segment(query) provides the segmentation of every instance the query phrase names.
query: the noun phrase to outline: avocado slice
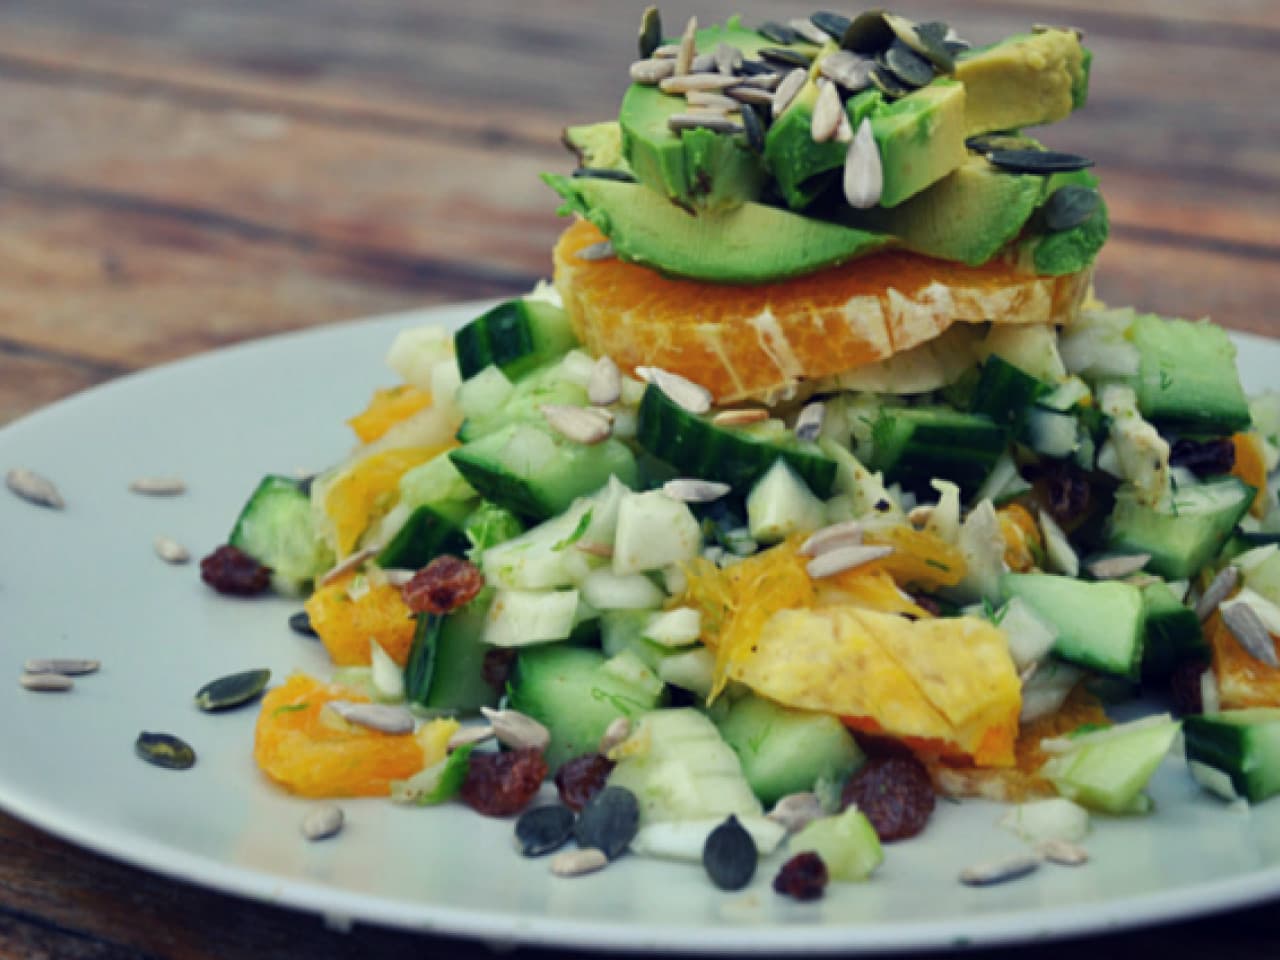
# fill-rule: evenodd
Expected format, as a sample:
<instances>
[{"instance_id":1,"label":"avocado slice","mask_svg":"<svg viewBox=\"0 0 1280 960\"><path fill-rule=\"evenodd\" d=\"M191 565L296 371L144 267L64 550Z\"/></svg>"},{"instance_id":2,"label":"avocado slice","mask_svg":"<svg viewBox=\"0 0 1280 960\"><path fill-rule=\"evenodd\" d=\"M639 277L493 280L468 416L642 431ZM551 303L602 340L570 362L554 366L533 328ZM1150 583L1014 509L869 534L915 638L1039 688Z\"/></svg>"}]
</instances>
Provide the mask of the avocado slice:
<instances>
[{"instance_id":1,"label":"avocado slice","mask_svg":"<svg viewBox=\"0 0 1280 960\"><path fill-rule=\"evenodd\" d=\"M871 117L871 126L880 150L884 181L880 203L881 207L894 207L914 196L960 166L968 156L965 144L966 88L956 81L941 78L892 103L884 103Z\"/></svg>"},{"instance_id":2,"label":"avocado slice","mask_svg":"<svg viewBox=\"0 0 1280 960\"><path fill-rule=\"evenodd\" d=\"M563 144L577 156L581 167L622 171L630 171L622 153L620 127L617 121L605 121L596 123L571 126L565 128L562 135Z\"/></svg>"},{"instance_id":3,"label":"avocado slice","mask_svg":"<svg viewBox=\"0 0 1280 960\"><path fill-rule=\"evenodd\" d=\"M813 141L811 134L812 115L820 90L812 77L797 94L789 107L772 125L766 134L764 156L766 165L775 178L784 200L790 209L799 210L805 209L835 181L844 164L849 144L833 140L820 144ZM879 90L868 89L850 98L844 106L854 130L883 103Z\"/></svg>"},{"instance_id":4,"label":"avocado slice","mask_svg":"<svg viewBox=\"0 0 1280 960\"><path fill-rule=\"evenodd\" d=\"M1067 230L1051 231L1046 228L1041 217L1033 217L1014 247L1012 254L1015 262L1023 269L1043 275L1063 275L1080 271L1092 263L1109 235L1109 213L1104 200L1100 199L1099 206L1088 220ZM1041 208L1057 189L1067 185L1097 187L1097 178L1087 171L1058 174L1047 179Z\"/></svg>"},{"instance_id":5,"label":"avocado slice","mask_svg":"<svg viewBox=\"0 0 1280 960\"><path fill-rule=\"evenodd\" d=\"M894 243L891 237L836 223L814 219L762 204L746 202L730 210L693 215L642 185L595 179L544 175L543 180L565 199L560 214L578 213L607 234L620 258L678 276L723 283L750 284L802 275L884 249Z\"/></svg>"},{"instance_id":6,"label":"avocado slice","mask_svg":"<svg viewBox=\"0 0 1280 960\"><path fill-rule=\"evenodd\" d=\"M1086 103L1092 55L1081 45L1078 35L1072 30L1050 29L1038 33L1015 35L995 44L962 53L957 61L956 78L966 86L968 94L964 135L969 136L1051 123L1064 119Z\"/></svg>"}]
</instances>

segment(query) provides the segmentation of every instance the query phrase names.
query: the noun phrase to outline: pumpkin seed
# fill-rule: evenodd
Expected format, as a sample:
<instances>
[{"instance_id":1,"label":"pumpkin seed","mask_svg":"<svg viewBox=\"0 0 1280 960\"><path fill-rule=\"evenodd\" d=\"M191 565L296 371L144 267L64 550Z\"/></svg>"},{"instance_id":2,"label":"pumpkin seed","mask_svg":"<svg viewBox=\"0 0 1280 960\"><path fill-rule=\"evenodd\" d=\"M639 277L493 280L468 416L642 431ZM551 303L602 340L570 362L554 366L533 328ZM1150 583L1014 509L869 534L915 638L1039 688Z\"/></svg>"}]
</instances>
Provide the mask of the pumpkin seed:
<instances>
[{"instance_id":1,"label":"pumpkin seed","mask_svg":"<svg viewBox=\"0 0 1280 960\"><path fill-rule=\"evenodd\" d=\"M271 674L269 669L254 669L224 676L209 682L199 689L195 696L195 702L198 708L206 712L215 712L227 710L246 704L258 697L266 687L270 679Z\"/></svg>"},{"instance_id":2,"label":"pumpkin seed","mask_svg":"<svg viewBox=\"0 0 1280 960\"><path fill-rule=\"evenodd\" d=\"M74 686L74 680L69 676L59 673L41 672L25 673L20 679L20 684L24 689L35 692L63 692L70 691Z\"/></svg>"},{"instance_id":3,"label":"pumpkin seed","mask_svg":"<svg viewBox=\"0 0 1280 960\"><path fill-rule=\"evenodd\" d=\"M538 721L518 711L509 709L497 710L483 706L481 712L491 725L498 742L513 750L532 748L541 752L546 750L550 742L550 731Z\"/></svg>"},{"instance_id":4,"label":"pumpkin seed","mask_svg":"<svg viewBox=\"0 0 1280 960\"><path fill-rule=\"evenodd\" d=\"M96 659L78 658L37 658L25 660L24 671L34 674L45 673L53 673L65 676L78 676L96 673L101 667L101 661Z\"/></svg>"},{"instance_id":5,"label":"pumpkin seed","mask_svg":"<svg viewBox=\"0 0 1280 960\"><path fill-rule=\"evenodd\" d=\"M830 38L826 31L821 28L809 18L798 17L788 20L787 25L801 38L819 46L825 44Z\"/></svg>"},{"instance_id":6,"label":"pumpkin seed","mask_svg":"<svg viewBox=\"0 0 1280 960\"><path fill-rule=\"evenodd\" d=\"M808 403L800 412L793 431L796 437L801 440L812 441L816 440L822 429L825 418L825 404L819 401Z\"/></svg>"},{"instance_id":7,"label":"pumpkin seed","mask_svg":"<svg viewBox=\"0 0 1280 960\"><path fill-rule=\"evenodd\" d=\"M550 868L553 875L566 878L580 876L596 872L608 865L609 859L602 851L592 848L562 852L551 860Z\"/></svg>"},{"instance_id":8,"label":"pumpkin seed","mask_svg":"<svg viewBox=\"0 0 1280 960\"><path fill-rule=\"evenodd\" d=\"M775 119L782 115L794 100L807 81L808 74L806 69L797 68L786 75L777 87L771 102L771 115Z\"/></svg>"},{"instance_id":9,"label":"pumpkin seed","mask_svg":"<svg viewBox=\"0 0 1280 960\"><path fill-rule=\"evenodd\" d=\"M744 58L742 52L737 47L725 42L719 42L713 52L713 57L717 70L722 74L732 76L741 68Z\"/></svg>"},{"instance_id":10,"label":"pumpkin seed","mask_svg":"<svg viewBox=\"0 0 1280 960\"><path fill-rule=\"evenodd\" d=\"M941 72L949 75L955 72L954 58L945 46L946 27L942 24L943 29L939 32L932 24L928 30L923 30L906 18L887 13L883 15L885 23L900 41L935 67Z\"/></svg>"},{"instance_id":11,"label":"pumpkin seed","mask_svg":"<svg viewBox=\"0 0 1280 960\"><path fill-rule=\"evenodd\" d=\"M843 189L847 202L856 209L869 209L879 202L883 189L883 170L878 146L868 118L864 118L855 135L846 157L843 175Z\"/></svg>"},{"instance_id":12,"label":"pumpkin seed","mask_svg":"<svg viewBox=\"0 0 1280 960\"><path fill-rule=\"evenodd\" d=\"M649 6L643 11L638 33L638 48L641 59L649 59L662 43L662 28L660 12L658 6Z\"/></svg>"},{"instance_id":13,"label":"pumpkin seed","mask_svg":"<svg viewBox=\"0 0 1280 960\"><path fill-rule=\"evenodd\" d=\"M647 59L634 62L629 66L629 76L632 82L647 85L654 85L675 75L676 69L676 61L669 59Z\"/></svg>"},{"instance_id":14,"label":"pumpkin seed","mask_svg":"<svg viewBox=\"0 0 1280 960\"><path fill-rule=\"evenodd\" d=\"M639 824L639 805L635 794L625 788L614 786L607 786L595 795L583 806L574 830L574 835L580 847L597 849L611 861L621 854L635 837Z\"/></svg>"},{"instance_id":15,"label":"pumpkin seed","mask_svg":"<svg viewBox=\"0 0 1280 960\"><path fill-rule=\"evenodd\" d=\"M190 552L182 545L169 537L159 536L153 540L153 546L156 553L165 562L176 565L185 564L190 560Z\"/></svg>"},{"instance_id":16,"label":"pumpkin seed","mask_svg":"<svg viewBox=\"0 0 1280 960\"><path fill-rule=\"evenodd\" d=\"M847 51L841 50L827 56L819 62L819 72L851 93L855 93L865 89L871 84L870 74L875 62Z\"/></svg>"},{"instance_id":17,"label":"pumpkin seed","mask_svg":"<svg viewBox=\"0 0 1280 960\"><path fill-rule=\"evenodd\" d=\"M973 886L987 886L1001 883L1024 877L1039 868L1042 859L1036 854L1019 854L1002 860L985 862L968 867L960 872L959 878L962 883Z\"/></svg>"},{"instance_id":18,"label":"pumpkin seed","mask_svg":"<svg viewBox=\"0 0 1280 960\"><path fill-rule=\"evenodd\" d=\"M671 115L668 119L668 127L673 131L704 129L717 133L734 135L745 132L744 127L724 114L719 112L692 110L684 113Z\"/></svg>"},{"instance_id":19,"label":"pumpkin seed","mask_svg":"<svg viewBox=\"0 0 1280 960\"><path fill-rule=\"evenodd\" d=\"M606 240L582 248L575 253L575 258L587 262L597 262L609 260L616 258L616 252L611 242Z\"/></svg>"},{"instance_id":20,"label":"pumpkin seed","mask_svg":"<svg viewBox=\"0 0 1280 960\"><path fill-rule=\"evenodd\" d=\"M757 27L757 32L761 35L775 43L785 45L795 43L798 38L797 32L791 28L775 21L766 21Z\"/></svg>"},{"instance_id":21,"label":"pumpkin seed","mask_svg":"<svg viewBox=\"0 0 1280 960\"><path fill-rule=\"evenodd\" d=\"M754 107L748 104L742 104L739 111L743 129L745 133L748 147L756 153L763 153L765 145L765 131L763 122Z\"/></svg>"},{"instance_id":22,"label":"pumpkin seed","mask_svg":"<svg viewBox=\"0 0 1280 960\"><path fill-rule=\"evenodd\" d=\"M550 804L526 810L518 819L515 825L515 834L519 851L524 857L537 857L553 852L566 844L573 834L575 815L568 807L561 804Z\"/></svg>"},{"instance_id":23,"label":"pumpkin seed","mask_svg":"<svg viewBox=\"0 0 1280 960\"><path fill-rule=\"evenodd\" d=\"M574 178L597 179L628 183L637 183L636 177L628 171L615 169L584 167L578 167L571 174Z\"/></svg>"},{"instance_id":24,"label":"pumpkin seed","mask_svg":"<svg viewBox=\"0 0 1280 960\"><path fill-rule=\"evenodd\" d=\"M877 63L872 68L870 72L871 83L887 97L894 99L899 99L913 93L914 89L901 81L892 71Z\"/></svg>"},{"instance_id":25,"label":"pumpkin seed","mask_svg":"<svg viewBox=\"0 0 1280 960\"><path fill-rule=\"evenodd\" d=\"M896 35L886 21L884 11L872 10L861 14L853 19L840 38L840 46L844 49L870 56L880 53L893 42Z\"/></svg>"},{"instance_id":26,"label":"pumpkin seed","mask_svg":"<svg viewBox=\"0 0 1280 960\"><path fill-rule=\"evenodd\" d=\"M1208 619L1218 608L1222 601L1228 597L1235 589L1239 582L1240 576L1239 568L1229 564L1217 574L1206 588L1196 605L1195 610L1198 617L1202 622Z\"/></svg>"},{"instance_id":27,"label":"pumpkin seed","mask_svg":"<svg viewBox=\"0 0 1280 960\"><path fill-rule=\"evenodd\" d=\"M844 108L836 85L828 80L824 80L811 114L810 131L811 139L816 143L824 143L833 139L840 125L840 118L844 113Z\"/></svg>"},{"instance_id":28,"label":"pumpkin seed","mask_svg":"<svg viewBox=\"0 0 1280 960\"><path fill-rule=\"evenodd\" d=\"M305 610L293 614L289 617L288 622L290 629L299 634L313 639L318 638L318 634L314 629L311 623L309 615Z\"/></svg>"},{"instance_id":29,"label":"pumpkin seed","mask_svg":"<svg viewBox=\"0 0 1280 960\"><path fill-rule=\"evenodd\" d=\"M848 29L852 22L849 17L828 11L819 11L812 14L809 19L830 38L839 41Z\"/></svg>"},{"instance_id":30,"label":"pumpkin seed","mask_svg":"<svg viewBox=\"0 0 1280 960\"><path fill-rule=\"evenodd\" d=\"M766 89L749 85L743 84L724 89L726 95L742 103L767 108L771 107L774 100L774 94ZM746 130L749 138L751 130Z\"/></svg>"},{"instance_id":31,"label":"pumpkin seed","mask_svg":"<svg viewBox=\"0 0 1280 960\"><path fill-rule=\"evenodd\" d=\"M129 485L129 491L146 496L175 496L185 493L187 488L183 479L176 476L157 476L155 477L144 477L133 480Z\"/></svg>"},{"instance_id":32,"label":"pumpkin seed","mask_svg":"<svg viewBox=\"0 0 1280 960\"><path fill-rule=\"evenodd\" d=\"M696 52L696 35L698 23L696 17L690 17L680 41L679 50L675 59L675 76L682 76L690 73Z\"/></svg>"},{"instance_id":33,"label":"pumpkin seed","mask_svg":"<svg viewBox=\"0 0 1280 960\"><path fill-rule=\"evenodd\" d=\"M316 842L336 835L343 828L345 816L341 808L332 804L325 804L314 808L303 818L300 829L304 837L311 842Z\"/></svg>"},{"instance_id":34,"label":"pumpkin seed","mask_svg":"<svg viewBox=\"0 0 1280 960\"><path fill-rule=\"evenodd\" d=\"M1056 232L1068 230L1086 223L1098 209L1101 203L1101 196L1096 188L1074 184L1063 186L1054 191L1044 207L1044 221L1049 230Z\"/></svg>"},{"instance_id":35,"label":"pumpkin seed","mask_svg":"<svg viewBox=\"0 0 1280 960\"><path fill-rule=\"evenodd\" d=\"M35 505L61 510L65 508L65 502L53 482L41 475L27 468L14 468L7 472L5 478L6 485L14 494Z\"/></svg>"},{"instance_id":36,"label":"pumpkin seed","mask_svg":"<svg viewBox=\"0 0 1280 960\"><path fill-rule=\"evenodd\" d=\"M766 47L758 51L760 57L769 62L807 69L812 64L814 57L794 49L783 47Z\"/></svg>"},{"instance_id":37,"label":"pumpkin seed","mask_svg":"<svg viewBox=\"0 0 1280 960\"><path fill-rule=\"evenodd\" d=\"M933 81L935 73L932 63L918 54L900 40L895 40L882 56L882 64L907 86L917 88L925 86Z\"/></svg>"},{"instance_id":38,"label":"pumpkin seed","mask_svg":"<svg viewBox=\"0 0 1280 960\"><path fill-rule=\"evenodd\" d=\"M726 496L732 489L729 484L693 478L691 479L679 478L665 482L662 487L663 494L671 499L687 503L706 503L713 502Z\"/></svg>"},{"instance_id":39,"label":"pumpkin seed","mask_svg":"<svg viewBox=\"0 0 1280 960\"><path fill-rule=\"evenodd\" d=\"M191 768L196 763L196 754L192 747L180 738L169 734L143 731L139 734L135 742L135 752L142 759L149 763L166 769L183 770Z\"/></svg>"},{"instance_id":40,"label":"pumpkin seed","mask_svg":"<svg viewBox=\"0 0 1280 960\"><path fill-rule=\"evenodd\" d=\"M1054 151L1018 150L993 150L986 156L992 164L1010 172L1043 175L1061 172L1071 172L1085 169L1094 165L1094 161L1078 155Z\"/></svg>"},{"instance_id":41,"label":"pumpkin seed","mask_svg":"<svg viewBox=\"0 0 1280 960\"><path fill-rule=\"evenodd\" d=\"M708 834L703 848L702 861L709 878L720 890L735 891L745 888L754 876L758 865L759 855L753 839L734 815L730 815L727 819Z\"/></svg>"},{"instance_id":42,"label":"pumpkin seed","mask_svg":"<svg viewBox=\"0 0 1280 960\"><path fill-rule=\"evenodd\" d=\"M1280 667L1280 660L1277 656L1275 642L1256 611L1247 603L1241 602L1219 607L1223 622L1245 651L1257 661L1273 668Z\"/></svg>"},{"instance_id":43,"label":"pumpkin seed","mask_svg":"<svg viewBox=\"0 0 1280 960\"><path fill-rule=\"evenodd\" d=\"M884 557L892 553L892 547L885 545L850 545L826 550L818 554L806 564L807 574L813 579L819 579L835 575L844 571L854 569Z\"/></svg>"}]
</instances>

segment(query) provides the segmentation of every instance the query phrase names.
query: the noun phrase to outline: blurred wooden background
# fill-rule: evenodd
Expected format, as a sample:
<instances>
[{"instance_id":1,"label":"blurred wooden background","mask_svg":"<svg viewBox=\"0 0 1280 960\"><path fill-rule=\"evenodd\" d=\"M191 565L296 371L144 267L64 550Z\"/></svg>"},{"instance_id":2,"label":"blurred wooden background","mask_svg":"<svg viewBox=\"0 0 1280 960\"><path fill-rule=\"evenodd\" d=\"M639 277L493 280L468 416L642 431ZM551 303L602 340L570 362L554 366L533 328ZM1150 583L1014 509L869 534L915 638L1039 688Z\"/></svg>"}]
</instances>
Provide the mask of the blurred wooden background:
<instances>
[{"instance_id":1,"label":"blurred wooden background","mask_svg":"<svg viewBox=\"0 0 1280 960\"><path fill-rule=\"evenodd\" d=\"M390 310L521 291L548 272L556 202L536 174L571 166L557 139L564 124L611 116L624 86L642 0L358 0L8 0L0 6L0 423L113 376L231 342ZM1097 276L1103 298L1176 315L1208 315L1233 328L1280 335L1280 4L1274 0L983 0L904 2L894 9L913 17L948 19L974 42L986 42L1038 22L1082 26L1096 55L1090 107L1046 135L1050 145L1095 157L1115 224ZM324 932L318 921L187 888L90 856L0 815L0 955L18 957L459 956L456 944L376 931L349 937ZM1168 956L1274 957L1280 926L1266 909L1170 930L1091 941L1086 948L1101 959L1157 950ZM690 12L711 23L741 9L748 24L811 12L798 2L663 5L668 32L677 32ZM1080 946L1038 951L1037 958L1067 957Z\"/></svg>"}]
</instances>

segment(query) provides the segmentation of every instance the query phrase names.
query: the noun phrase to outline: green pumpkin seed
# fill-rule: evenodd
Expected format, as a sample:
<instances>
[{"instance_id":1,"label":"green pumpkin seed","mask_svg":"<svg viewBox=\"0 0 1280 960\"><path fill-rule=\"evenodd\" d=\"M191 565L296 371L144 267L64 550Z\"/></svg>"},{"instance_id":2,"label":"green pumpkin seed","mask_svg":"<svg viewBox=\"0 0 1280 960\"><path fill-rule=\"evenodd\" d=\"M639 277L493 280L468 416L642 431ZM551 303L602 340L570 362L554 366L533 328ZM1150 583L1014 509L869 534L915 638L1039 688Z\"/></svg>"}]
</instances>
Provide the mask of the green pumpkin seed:
<instances>
[{"instance_id":1,"label":"green pumpkin seed","mask_svg":"<svg viewBox=\"0 0 1280 960\"><path fill-rule=\"evenodd\" d=\"M144 731L138 735L135 745L135 752L142 759L149 763L166 769L183 770L191 768L196 763L196 754L192 747L178 737L169 734L148 732Z\"/></svg>"},{"instance_id":2,"label":"green pumpkin seed","mask_svg":"<svg viewBox=\"0 0 1280 960\"><path fill-rule=\"evenodd\" d=\"M642 60L650 58L661 44L662 38L662 30L661 17L657 6L649 6L642 15L638 36L638 42L639 56Z\"/></svg>"},{"instance_id":3,"label":"green pumpkin seed","mask_svg":"<svg viewBox=\"0 0 1280 960\"><path fill-rule=\"evenodd\" d=\"M1051 231L1056 232L1068 230L1086 223L1095 214L1101 203L1101 198L1097 189L1081 185L1064 185L1056 190L1045 204L1043 212L1046 227Z\"/></svg>"},{"instance_id":4,"label":"green pumpkin seed","mask_svg":"<svg viewBox=\"0 0 1280 960\"><path fill-rule=\"evenodd\" d=\"M571 176L575 178L608 180L617 182L630 183L638 182L632 173L624 170L604 168L580 167L572 171Z\"/></svg>"},{"instance_id":5,"label":"green pumpkin seed","mask_svg":"<svg viewBox=\"0 0 1280 960\"><path fill-rule=\"evenodd\" d=\"M204 685L195 695L195 702L198 708L206 712L218 712L247 704L261 694L269 682L271 674L268 669L254 669L221 677Z\"/></svg>"},{"instance_id":6,"label":"green pumpkin seed","mask_svg":"<svg viewBox=\"0 0 1280 960\"><path fill-rule=\"evenodd\" d=\"M759 56L770 62L804 68L808 68L813 62L813 56L792 49L781 47L767 47L758 51Z\"/></svg>"},{"instance_id":7,"label":"green pumpkin seed","mask_svg":"<svg viewBox=\"0 0 1280 960\"><path fill-rule=\"evenodd\" d=\"M799 38L795 30L776 21L767 21L756 28L757 32L774 43L783 44L791 44L796 42Z\"/></svg>"},{"instance_id":8,"label":"green pumpkin seed","mask_svg":"<svg viewBox=\"0 0 1280 960\"><path fill-rule=\"evenodd\" d=\"M764 127L759 115L753 107L745 103L740 108L742 123L746 136L747 143L750 149L758 154L762 154L765 146L765 134Z\"/></svg>"},{"instance_id":9,"label":"green pumpkin seed","mask_svg":"<svg viewBox=\"0 0 1280 960\"><path fill-rule=\"evenodd\" d=\"M1007 150L999 149L991 151L988 155L988 159L993 165L1010 172L1043 175L1061 172L1071 172L1085 169L1094 165L1093 161L1078 155L1053 151L1019 150Z\"/></svg>"},{"instance_id":10,"label":"green pumpkin seed","mask_svg":"<svg viewBox=\"0 0 1280 960\"><path fill-rule=\"evenodd\" d=\"M886 13L882 10L872 10L861 14L853 20L840 38L840 45L844 49L870 56L880 53L892 43L895 37L893 30L886 21Z\"/></svg>"},{"instance_id":11,"label":"green pumpkin seed","mask_svg":"<svg viewBox=\"0 0 1280 960\"><path fill-rule=\"evenodd\" d=\"M967 149L978 153L987 154L995 150L1031 150L1038 149L1036 142L1029 138L1015 133L992 133L970 137L965 142Z\"/></svg>"},{"instance_id":12,"label":"green pumpkin seed","mask_svg":"<svg viewBox=\"0 0 1280 960\"><path fill-rule=\"evenodd\" d=\"M927 60L941 72L949 75L955 72L954 58L945 47L945 31L938 37L936 29L931 26L927 31L923 31L908 19L890 14L884 14L883 19L892 32L909 48Z\"/></svg>"},{"instance_id":13,"label":"green pumpkin seed","mask_svg":"<svg viewBox=\"0 0 1280 960\"><path fill-rule=\"evenodd\" d=\"M871 83L887 97L894 99L902 98L914 92L912 88L906 85L890 71L878 65L870 71Z\"/></svg>"},{"instance_id":14,"label":"green pumpkin seed","mask_svg":"<svg viewBox=\"0 0 1280 960\"><path fill-rule=\"evenodd\" d=\"M839 42L853 22L849 17L828 11L818 11L810 16L810 20L833 39Z\"/></svg>"},{"instance_id":15,"label":"green pumpkin seed","mask_svg":"<svg viewBox=\"0 0 1280 960\"><path fill-rule=\"evenodd\" d=\"M900 40L895 40L883 55L883 66L892 73L907 86L917 88L925 86L933 80L935 75L933 64L915 52Z\"/></svg>"}]
</instances>

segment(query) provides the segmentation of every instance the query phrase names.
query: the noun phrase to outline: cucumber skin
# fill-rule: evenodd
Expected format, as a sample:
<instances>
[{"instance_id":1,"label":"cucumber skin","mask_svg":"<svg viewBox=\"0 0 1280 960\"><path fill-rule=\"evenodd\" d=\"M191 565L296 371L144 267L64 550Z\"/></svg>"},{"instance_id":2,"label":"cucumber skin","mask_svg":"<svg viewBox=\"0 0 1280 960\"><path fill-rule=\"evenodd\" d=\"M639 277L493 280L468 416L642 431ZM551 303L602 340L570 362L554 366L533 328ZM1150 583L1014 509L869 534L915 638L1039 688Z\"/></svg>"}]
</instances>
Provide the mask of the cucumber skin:
<instances>
[{"instance_id":1,"label":"cucumber skin","mask_svg":"<svg viewBox=\"0 0 1280 960\"><path fill-rule=\"evenodd\" d=\"M1204 763L1227 774L1237 792L1251 803L1260 802L1280 792L1280 709L1257 708L1252 710L1227 711L1217 714L1190 716L1184 719L1185 748L1187 760Z\"/></svg>"},{"instance_id":2,"label":"cucumber skin","mask_svg":"<svg viewBox=\"0 0 1280 960\"><path fill-rule=\"evenodd\" d=\"M451 512L444 509L447 505L434 505L426 504L418 507L377 556L376 563L384 569L418 569L427 565L432 559L443 554L464 555L471 545L462 530L462 525L469 513L469 505L457 504Z\"/></svg>"},{"instance_id":3,"label":"cucumber skin","mask_svg":"<svg viewBox=\"0 0 1280 960\"><path fill-rule=\"evenodd\" d=\"M406 698L427 708L465 715L477 714L482 706L497 706L499 693L485 681L483 673L484 659L490 647L481 640L487 608L493 591L488 588L465 607L444 616L427 613L418 616L418 625L405 669Z\"/></svg>"},{"instance_id":4,"label":"cucumber skin","mask_svg":"<svg viewBox=\"0 0 1280 960\"><path fill-rule=\"evenodd\" d=\"M576 344L567 316L563 311L551 304L515 298L500 304L459 329L454 336L455 351L461 376L464 381L491 364L497 365L512 381L518 380L533 369L562 355Z\"/></svg>"},{"instance_id":5,"label":"cucumber skin","mask_svg":"<svg viewBox=\"0 0 1280 960\"><path fill-rule=\"evenodd\" d=\"M984 416L1015 433L1020 429L1025 420L1027 412L1034 402L1050 390L1049 385L996 354L991 354L983 363L970 412Z\"/></svg>"},{"instance_id":6,"label":"cucumber skin","mask_svg":"<svg viewBox=\"0 0 1280 960\"><path fill-rule=\"evenodd\" d=\"M1152 558L1146 566L1149 571L1170 580L1188 579L1196 574L1219 553L1253 501L1254 489L1237 478L1225 477L1210 483L1237 484L1240 489L1240 501L1233 510L1221 510L1211 524L1209 517L1200 514L1198 519L1209 526L1209 532L1196 542L1179 542L1179 533L1185 538L1187 517L1181 517L1139 505L1129 498L1118 497L1106 527L1107 547L1118 552L1150 553Z\"/></svg>"},{"instance_id":7,"label":"cucumber skin","mask_svg":"<svg viewBox=\"0 0 1280 960\"><path fill-rule=\"evenodd\" d=\"M327 570L334 561L332 554L314 531L309 491L302 481L278 475L267 475L259 483L244 505L228 538L229 544L240 549L271 569L273 586L284 593L298 593L303 585ZM285 511L289 511L288 524L279 523ZM305 547L306 557L298 556L298 547ZM282 546L288 555L281 553Z\"/></svg>"},{"instance_id":8,"label":"cucumber skin","mask_svg":"<svg viewBox=\"0 0 1280 960\"><path fill-rule=\"evenodd\" d=\"M1210 657L1210 648L1204 637L1200 622L1194 611L1177 600L1165 583L1154 583L1142 589L1145 612L1146 634L1141 668L1144 679L1158 679L1167 677L1181 663L1189 659L1198 659L1208 664Z\"/></svg>"},{"instance_id":9,"label":"cucumber skin","mask_svg":"<svg viewBox=\"0 0 1280 960\"><path fill-rule=\"evenodd\" d=\"M675 467L680 475L700 477L730 484L736 492L745 495L779 458L784 459L821 500L831 496L836 477L836 463L815 448L809 449L796 445L782 445L756 439L746 432L723 429L679 407L652 383L646 388L639 407L636 440L639 445L655 457Z\"/></svg>"},{"instance_id":10,"label":"cucumber skin","mask_svg":"<svg viewBox=\"0 0 1280 960\"><path fill-rule=\"evenodd\" d=\"M1007 446L1006 431L985 416L965 413L941 407L909 407L883 410L873 429L875 454L872 466L884 472L887 481L900 483L917 493L932 495L931 480L945 476L959 486L963 497L968 498L980 487Z\"/></svg>"}]
</instances>

